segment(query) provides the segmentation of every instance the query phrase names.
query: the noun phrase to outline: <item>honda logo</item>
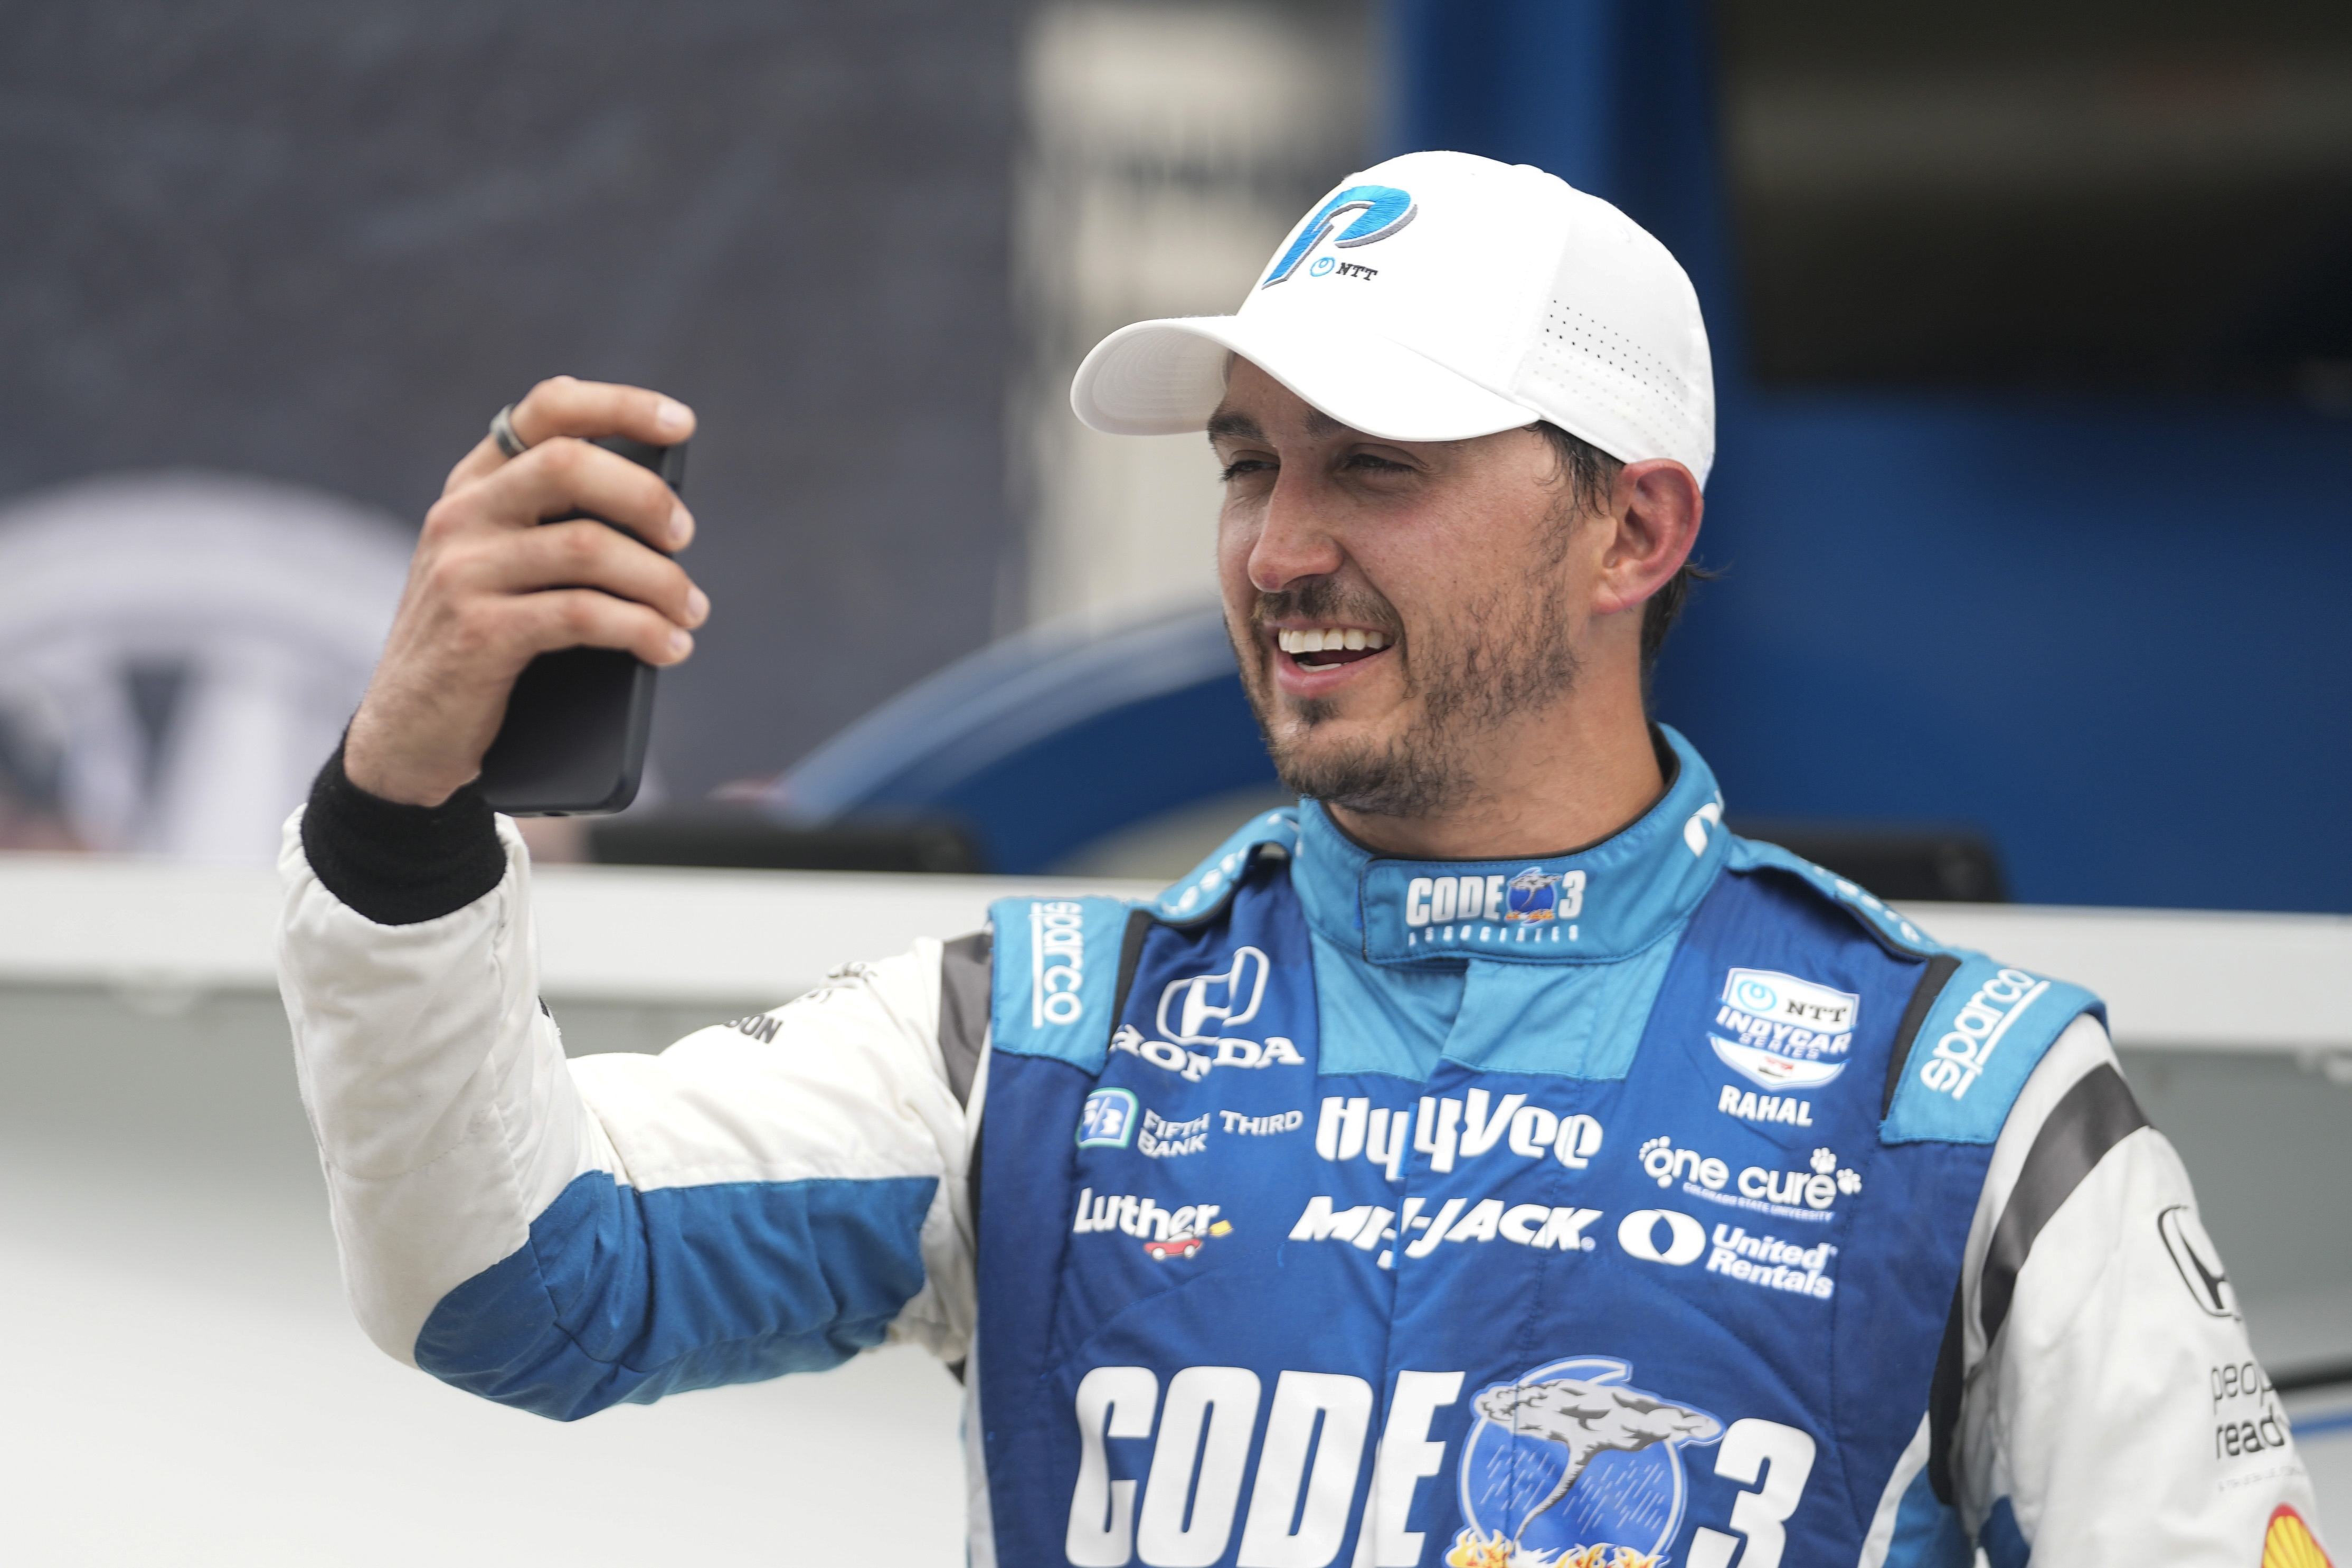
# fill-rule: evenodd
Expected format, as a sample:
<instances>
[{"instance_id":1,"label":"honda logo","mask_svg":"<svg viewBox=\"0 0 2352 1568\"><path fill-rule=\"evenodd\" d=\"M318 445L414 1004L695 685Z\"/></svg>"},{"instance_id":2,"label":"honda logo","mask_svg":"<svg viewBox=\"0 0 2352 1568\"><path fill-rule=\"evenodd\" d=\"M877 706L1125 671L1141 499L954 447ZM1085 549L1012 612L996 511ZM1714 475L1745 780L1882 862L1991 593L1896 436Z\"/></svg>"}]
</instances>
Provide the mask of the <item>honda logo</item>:
<instances>
[{"instance_id":1,"label":"honda logo","mask_svg":"<svg viewBox=\"0 0 2352 1568\"><path fill-rule=\"evenodd\" d=\"M2190 1206L2175 1205L2162 1211L2158 1221L2160 1237L2189 1292L2208 1315L2232 1319L2239 1316L2234 1292L2214 1247Z\"/></svg>"},{"instance_id":2,"label":"honda logo","mask_svg":"<svg viewBox=\"0 0 2352 1568\"><path fill-rule=\"evenodd\" d=\"M1265 989L1270 963L1265 952L1252 946L1237 948L1229 971L1172 981L1163 991L1157 1013L1158 1027L1164 1037L1180 1045L1214 1042L1223 1032L1255 1017Z\"/></svg>"}]
</instances>

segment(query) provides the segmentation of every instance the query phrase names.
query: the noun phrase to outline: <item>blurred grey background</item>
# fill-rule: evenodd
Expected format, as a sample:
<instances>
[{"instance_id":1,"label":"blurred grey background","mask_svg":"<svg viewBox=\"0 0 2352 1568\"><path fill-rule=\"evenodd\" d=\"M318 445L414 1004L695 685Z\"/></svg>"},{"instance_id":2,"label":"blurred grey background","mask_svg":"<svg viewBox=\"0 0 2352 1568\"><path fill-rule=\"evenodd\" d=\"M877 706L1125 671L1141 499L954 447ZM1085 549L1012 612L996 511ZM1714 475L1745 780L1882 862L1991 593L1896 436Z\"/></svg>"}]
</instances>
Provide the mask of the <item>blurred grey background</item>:
<instances>
[{"instance_id":1,"label":"blurred grey background","mask_svg":"<svg viewBox=\"0 0 2352 1568\"><path fill-rule=\"evenodd\" d=\"M646 384L682 395L703 415L688 483L704 528L692 563L719 607L693 665L664 681L656 748L667 788L688 795L780 763L1024 613L1006 492L1005 391L1014 337L1010 266L1023 23L1019 0L673 0L665 5L515 0L313 5L285 0L98 0L0 9L0 498L108 470L199 468L298 481L366 504L412 530L492 412L551 373Z\"/></svg>"}]
</instances>

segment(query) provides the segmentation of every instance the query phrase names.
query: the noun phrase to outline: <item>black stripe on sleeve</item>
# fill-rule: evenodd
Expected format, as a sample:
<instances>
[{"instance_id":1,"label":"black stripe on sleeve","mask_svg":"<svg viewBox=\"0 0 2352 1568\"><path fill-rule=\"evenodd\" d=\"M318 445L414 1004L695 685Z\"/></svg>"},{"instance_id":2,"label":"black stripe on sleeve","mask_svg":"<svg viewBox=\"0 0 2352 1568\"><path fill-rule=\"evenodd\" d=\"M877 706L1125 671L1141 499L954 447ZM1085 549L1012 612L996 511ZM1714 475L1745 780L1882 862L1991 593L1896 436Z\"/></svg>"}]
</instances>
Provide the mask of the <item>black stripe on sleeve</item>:
<instances>
[{"instance_id":1,"label":"black stripe on sleeve","mask_svg":"<svg viewBox=\"0 0 2352 1568\"><path fill-rule=\"evenodd\" d=\"M990 1020L992 986L992 932L983 930L942 944L939 1042L949 1084L960 1105L967 1105Z\"/></svg>"},{"instance_id":2,"label":"black stripe on sleeve","mask_svg":"<svg viewBox=\"0 0 2352 1568\"><path fill-rule=\"evenodd\" d=\"M2103 1063L2078 1081L2053 1110L2036 1137L1988 1247L1979 1295L1985 1336L1989 1343L2007 1316L2017 1277L2037 1235L2110 1149L2147 1122L2115 1067ZM1930 1438L1929 1479L1937 1500L1949 1507L1955 1502L1954 1458L1964 1384L1963 1300L1957 1287L1931 1381L1928 1406Z\"/></svg>"},{"instance_id":3,"label":"black stripe on sleeve","mask_svg":"<svg viewBox=\"0 0 2352 1568\"><path fill-rule=\"evenodd\" d=\"M1979 1298L1980 1322L1988 1343L1996 1335L2010 1309L2017 1277L2041 1230L2115 1145L2148 1123L2116 1067L2103 1061L2065 1093L2040 1129L1995 1229L1984 1262Z\"/></svg>"},{"instance_id":4,"label":"black stripe on sleeve","mask_svg":"<svg viewBox=\"0 0 2352 1568\"><path fill-rule=\"evenodd\" d=\"M992 988L992 931L983 930L942 944L939 1040L948 1081L960 1104L969 1109L971 1091L990 1020ZM969 1211L976 1238L981 1213L982 1164L979 1130L975 1128L966 1181ZM966 1378L966 1363L961 1359L947 1368L961 1384Z\"/></svg>"},{"instance_id":5,"label":"black stripe on sleeve","mask_svg":"<svg viewBox=\"0 0 2352 1568\"><path fill-rule=\"evenodd\" d=\"M1109 1027L1114 1029L1122 1016L1137 973L1146 938L1155 921L1148 910L1139 909L1131 912L1124 931Z\"/></svg>"},{"instance_id":6,"label":"black stripe on sleeve","mask_svg":"<svg viewBox=\"0 0 2352 1568\"><path fill-rule=\"evenodd\" d=\"M1960 958L1948 953L1933 955L1927 962L1900 1020L1890 1055L1881 1113L1883 1121L1891 1111L1891 1105L1918 1035L1935 1002L1960 965Z\"/></svg>"},{"instance_id":7,"label":"black stripe on sleeve","mask_svg":"<svg viewBox=\"0 0 2352 1568\"><path fill-rule=\"evenodd\" d=\"M1954 1450L1964 1384L1963 1304L1960 1287L1957 1284L1931 1381L1928 1406L1930 1442L1928 1471L1931 1487L1938 1501L1948 1507L1955 1506Z\"/></svg>"}]
</instances>

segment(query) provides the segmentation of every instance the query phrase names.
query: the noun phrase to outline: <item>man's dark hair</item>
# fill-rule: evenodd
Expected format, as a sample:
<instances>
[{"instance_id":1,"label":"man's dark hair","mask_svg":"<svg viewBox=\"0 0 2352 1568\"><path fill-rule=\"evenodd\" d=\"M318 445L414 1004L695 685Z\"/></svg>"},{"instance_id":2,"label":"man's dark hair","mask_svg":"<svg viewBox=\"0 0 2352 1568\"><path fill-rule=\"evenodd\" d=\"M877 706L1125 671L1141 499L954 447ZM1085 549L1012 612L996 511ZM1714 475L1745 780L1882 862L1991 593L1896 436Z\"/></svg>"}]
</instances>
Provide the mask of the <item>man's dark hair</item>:
<instances>
[{"instance_id":1,"label":"man's dark hair","mask_svg":"<svg viewBox=\"0 0 2352 1568\"><path fill-rule=\"evenodd\" d=\"M1554 424L1542 420L1531 426L1551 445L1559 473L1570 488L1570 500L1578 516L1607 510L1622 462ZM1645 604L1641 636L1641 674L1646 700L1650 680L1664 641L1684 609L1693 582L1713 580L1720 574L1688 560Z\"/></svg>"}]
</instances>

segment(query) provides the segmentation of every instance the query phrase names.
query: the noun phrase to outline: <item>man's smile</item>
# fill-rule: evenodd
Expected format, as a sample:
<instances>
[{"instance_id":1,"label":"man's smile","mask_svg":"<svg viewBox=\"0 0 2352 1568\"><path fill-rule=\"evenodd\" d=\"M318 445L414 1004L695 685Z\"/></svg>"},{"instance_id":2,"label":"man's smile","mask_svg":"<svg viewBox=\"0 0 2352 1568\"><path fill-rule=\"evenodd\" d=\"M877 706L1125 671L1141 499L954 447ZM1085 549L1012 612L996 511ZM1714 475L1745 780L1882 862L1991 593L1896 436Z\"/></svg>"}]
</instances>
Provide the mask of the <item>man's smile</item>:
<instances>
[{"instance_id":1,"label":"man's smile","mask_svg":"<svg viewBox=\"0 0 2352 1568\"><path fill-rule=\"evenodd\" d=\"M1287 694L1303 697L1324 695L1355 676L1361 666L1381 660L1395 640L1388 631L1362 626L1333 625L1269 626L1277 654L1274 660L1278 685Z\"/></svg>"}]
</instances>

